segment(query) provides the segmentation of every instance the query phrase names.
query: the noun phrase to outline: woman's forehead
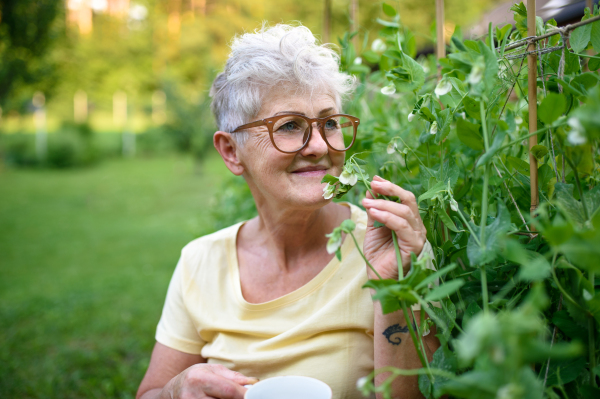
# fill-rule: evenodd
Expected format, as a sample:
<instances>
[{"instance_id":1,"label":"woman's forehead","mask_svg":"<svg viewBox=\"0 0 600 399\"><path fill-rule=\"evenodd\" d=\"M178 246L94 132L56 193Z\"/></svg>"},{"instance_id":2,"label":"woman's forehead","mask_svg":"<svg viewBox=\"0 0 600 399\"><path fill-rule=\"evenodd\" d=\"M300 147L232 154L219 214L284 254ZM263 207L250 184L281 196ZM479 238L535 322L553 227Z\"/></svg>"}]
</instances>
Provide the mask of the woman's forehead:
<instances>
[{"instance_id":1,"label":"woman's forehead","mask_svg":"<svg viewBox=\"0 0 600 399\"><path fill-rule=\"evenodd\" d=\"M338 108L334 96L327 93L310 94L302 93L297 93L290 95L276 93L272 95L267 95L259 113L261 119L281 113L288 112L303 114L313 117L325 113L338 113Z\"/></svg>"}]
</instances>

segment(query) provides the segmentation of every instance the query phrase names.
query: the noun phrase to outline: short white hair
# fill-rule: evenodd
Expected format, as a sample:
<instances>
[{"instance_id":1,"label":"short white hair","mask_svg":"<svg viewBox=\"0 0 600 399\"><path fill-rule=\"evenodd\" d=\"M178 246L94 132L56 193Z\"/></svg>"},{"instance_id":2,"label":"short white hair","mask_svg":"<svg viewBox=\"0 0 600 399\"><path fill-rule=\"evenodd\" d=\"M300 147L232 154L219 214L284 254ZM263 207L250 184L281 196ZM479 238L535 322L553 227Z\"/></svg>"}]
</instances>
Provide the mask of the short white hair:
<instances>
[{"instance_id":1,"label":"short white hair","mask_svg":"<svg viewBox=\"0 0 600 399\"><path fill-rule=\"evenodd\" d=\"M234 37L231 46L231 52L224 69L214 80L210 92L212 98L211 109L215 117L218 129L230 133L239 126L253 121L260 111L265 96L274 86L279 85L295 88L298 93L309 94L317 90L325 90L334 97L340 111L342 99L353 91L355 84L355 78L339 71L339 55L327 44L320 44L310 30L302 25L295 26L279 24L273 27L264 25L254 33L247 33ZM247 133L234 133L235 141L242 145L246 140Z\"/></svg>"}]
</instances>

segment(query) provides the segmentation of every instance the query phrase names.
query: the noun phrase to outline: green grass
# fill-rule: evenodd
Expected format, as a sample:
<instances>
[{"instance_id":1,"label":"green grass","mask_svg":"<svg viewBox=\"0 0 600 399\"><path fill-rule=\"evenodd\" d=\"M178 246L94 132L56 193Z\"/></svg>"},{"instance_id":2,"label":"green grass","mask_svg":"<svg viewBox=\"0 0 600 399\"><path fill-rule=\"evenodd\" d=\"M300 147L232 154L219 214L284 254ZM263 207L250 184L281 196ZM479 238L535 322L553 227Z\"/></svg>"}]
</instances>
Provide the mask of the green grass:
<instances>
[{"instance_id":1,"label":"green grass","mask_svg":"<svg viewBox=\"0 0 600 399\"><path fill-rule=\"evenodd\" d=\"M0 169L0 398L68 398L133 397L147 366L168 283L182 247L213 222L207 212L207 205L228 173L217 154L210 152L203 164L195 164L191 158L174 156L155 158L122 159L107 161L93 168L66 170L28 170Z\"/></svg>"}]
</instances>

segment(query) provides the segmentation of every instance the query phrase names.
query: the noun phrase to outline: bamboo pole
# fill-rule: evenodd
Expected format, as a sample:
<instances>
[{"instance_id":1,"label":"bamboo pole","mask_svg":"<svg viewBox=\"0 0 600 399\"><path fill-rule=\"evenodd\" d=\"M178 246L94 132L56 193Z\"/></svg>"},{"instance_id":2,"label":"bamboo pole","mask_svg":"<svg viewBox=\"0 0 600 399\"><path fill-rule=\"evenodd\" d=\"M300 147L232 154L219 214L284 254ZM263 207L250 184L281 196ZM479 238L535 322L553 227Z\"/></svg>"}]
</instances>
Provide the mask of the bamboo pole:
<instances>
[{"instance_id":1,"label":"bamboo pole","mask_svg":"<svg viewBox=\"0 0 600 399\"><path fill-rule=\"evenodd\" d=\"M445 16L444 15L444 0L436 0L436 24L437 42L436 53L437 59L445 58L446 54L444 35Z\"/></svg>"},{"instance_id":2,"label":"bamboo pole","mask_svg":"<svg viewBox=\"0 0 600 399\"><path fill-rule=\"evenodd\" d=\"M323 43L329 43L330 41L331 27L331 0L325 0L324 3L323 26Z\"/></svg>"},{"instance_id":3,"label":"bamboo pole","mask_svg":"<svg viewBox=\"0 0 600 399\"><path fill-rule=\"evenodd\" d=\"M528 90L529 112L529 133L537 131L537 53L531 53L527 56L528 60ZM537 145L537 135L532 135L529 139L530 180L531 194L531 204L530 211L532 215L539 205L538 182L538 169L537 160L531 151L532 147ZM527 18L528 36L536 36L536 0L527 0ZM535 51L536 47L534 43L530 43L528 47L529 52Z\"/></svg>"}]
</instances>

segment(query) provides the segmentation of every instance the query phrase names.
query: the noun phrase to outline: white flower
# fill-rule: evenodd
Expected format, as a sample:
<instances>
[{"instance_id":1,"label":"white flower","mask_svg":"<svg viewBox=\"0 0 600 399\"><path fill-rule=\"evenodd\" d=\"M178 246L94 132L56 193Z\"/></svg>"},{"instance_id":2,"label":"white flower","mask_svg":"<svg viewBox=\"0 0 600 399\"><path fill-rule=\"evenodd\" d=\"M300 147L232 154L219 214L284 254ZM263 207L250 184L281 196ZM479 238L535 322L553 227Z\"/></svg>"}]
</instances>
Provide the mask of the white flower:
<instances>
[{"instance_id":1,"label":"white flower","mask_svg":"<svg viewBox=\"0 0 600 399\"><path fill-rule=\"evenodd\" d=\"M450 202L450 206L453 211L457 212L458 210L458 204L454 198L451 198Z\"/></svg>"},{"instance_id":2,"label":"white flower","mask_svg":"<svg viewBox=\"0 0 600 399\"><path fill-rule=\"evenodd\" d=\"M451 91L452 87L452 84L446 79L442 79L438 84L435 89L435 93L437 97L439 97L446 94Z\"/></svg>"},{"instance_id":3,"label":"white flower","mask_svg":"<svg viewBox=\"0 0 600 399\"><path fill-rule=\"evenodd\" d=\"M391 141L388 145L386 150L387 154L391 154L390 155L396 152L397 148L397 145L395 141Z\"/></svg>"},{"instance_id":4,"label":"white flower","mask_svg":"<svg viewBox=\"0 0 600 399\"><path fill-rule=\"evenodd\" d=\"M355 58L353 63L356 65L361 65L362 63L362 59L361 57L357 57Z\"/></svg>"},{"instance_id":5,"label":"white flower","mask_svg":"<svg viewBox=\"0 0 600 399\"><path fill-rule=\"evenodd\" d=\"M568 134L567 139L571 145L581 145L586 143L587 139L584 134L585 130L581 123L577 118L571 117L568 121L569 126L572 128L571 132Z\"/></svg>"},{"instance_id":6,"label":"white flower","mask_svg":"<svg viewBox=\"0 0 600 399\"><path fill-rule=\"evenodd\" d=\"M339 178L340 183L347 185L353 186L357 183L358 179L357 175L344 169L340 175Z\"/></svg>"},{"instance_id":7,"label":"white flower","mask_svg":"<svg viewBox=\"0 0 600 399\"><path fill-rule=\"evenodd\" d=\"M408 116L408 122L412 122L413 118L414 120L415 115L412 111Z\"/></svg>"},{"instance_id":8,"label":"white flower","mask_svg":"<svg viewBox=\"0 0 600 399\"><path fill-rule=\"evenodd\" d=\"M514 116L516 117L514 119L516 124L519 125L523 123L523 121L522 117L518 116Z\"/></svg>"},{"instance_id":9,"label":"white flower","mask_svg":"<svg viewBox=\"0 0 600 399\"><path fill-rule=\"evenodd\" d=\"M327 183L323 190L323 195L324 199L328 199L332 198L335 192L335 186L330 184L331 183Z\"/></svg>"},{"instance_id":10,"label":"white flower","mask_svg":"<svg viewBox=\"0 0 600 399\"><path fill-rule=\"evenodd\" d=\"M388 84L390 85L384 87L381 89L381 93L385 95L391 95L395 93L396 92L396 88L394 84L392 83Z\"/></svg>"},{"instance_id":11,"label":"white flower","mask_svg":"<svg viewBox=\"0 0 600 399\"><path fill-rule=\"evenodd\" d=\"M340 231L338 227L330 234L325 235L330 238L329 239L326 246L326 249L329 254L333 254L334 253L341 247L342 243L342 239L341 230Z\"/></svg>"},{"instance_id":12,"label":"white flower","mask_svg":"<svg viewBox=\"0 0 600 399\"><path fill-rule=\"evenodd\" d=\"M484 66L480 63L476 63L473 67L470 74L468 78L468 82L473 85L475 85L481 81L483 77L484 70Z\"/></svg>"},{"instance_id":13,"label":"white flower","mask_svg":"<svg viewBox=\"0 0 600 399\"><path fill-rule=\"evenodd\" d=\"M371 47L372 51L376 52L377 53L382 53L386 50L386 46L383 40L379 38L376 38L372 43Z\"/></svg>"},{"instance_id":14,"label":"white flower","mask_svg":"<svg viewBox=\"0 0 600 399\"><path fill-rule=\"evenodd\" d=\"M364 376L364 377L359 378L356 383L356 386L358 390L362 390L368 382L369 381L368 377Z\"/></svg>"},{"instance_id":15,"label":"white flower","mask_svg":"<svg viewBox=\"0 0 600 399\"><path fill-rule=\"evenodd\" d=\"M428 133L432 134L432 135L437 133L438 129L438 125L436 121L435 121L431 124L430 128L430 132Z\"/></svg>"}]
</instances>

